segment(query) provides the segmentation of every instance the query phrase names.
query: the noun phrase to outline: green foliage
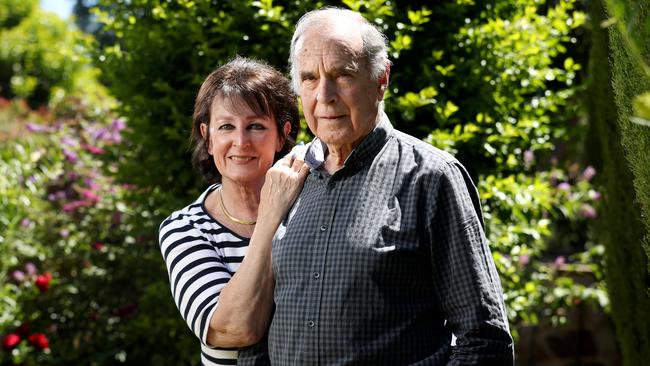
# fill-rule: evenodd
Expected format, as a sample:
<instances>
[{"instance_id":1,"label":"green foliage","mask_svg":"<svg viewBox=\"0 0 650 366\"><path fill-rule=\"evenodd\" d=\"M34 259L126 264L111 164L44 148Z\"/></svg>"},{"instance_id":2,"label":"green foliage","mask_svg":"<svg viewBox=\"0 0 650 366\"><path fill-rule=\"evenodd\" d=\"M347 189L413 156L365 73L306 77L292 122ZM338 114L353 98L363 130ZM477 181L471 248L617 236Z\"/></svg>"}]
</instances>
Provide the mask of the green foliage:
<instances>
[{"instance_id":1,"label":"green foliage","mask_svg":"<svg viewBox=\"0 0 650 366\"><path fill-rule=\"evenodd\" d=\"M113 178L124 147L121 135L125 122L102 109L87 110L79 101L65 100L66 108L43 116L21 111L16 117L29 132L11 143L0 145L0 251L4 254L0 258L0 335L15 333L22 340L13 350L0 353L0 364L52 364L93 365L119 363L169 365L187 364L196 359L195 341L178 315L169 292L166 273L156 242L157 222L150 220L151 214L132 203L146 200L133 196L149 195L130 185L118 184ZM34 333L42 333L49 341L49 347L44 347L28 340ZM15 108L5 108L0 113L12 113ZM21 116L40 123L26 123ZM176 348L174 353L157 351Z\"/></svg>"},{"instance_id":2,"label":"green foliage","mask_svg":"<svg viewBox=\"0 0 650 366\"><path fill-rule=\"evenodd\" d=\"M575 0L546 2L541 0L446 1L423 5L413 1L390 2L383 0L361 1L345 0L340 4L361 12L387 34L394 64L385 107L396 126L458 156L478 181L485 208L489 236L504 286L512 323L533 322L546 314L561 323L569 307L585 300L606 308L608 304L599 264L603 255L602 247L592 240L586 227L597 214L599 194L592 185L593 168L582 168L567 158L576 152L568 143L581 138L584 130L579 118L576 92L580 90L580 62L567 52L576 45L586 18ZM125 178L158 193L142 204L158 220L194 198L201 186L197 175L190 170L188 144L193 99L202 79L214 68L236 54L264 59L285 71L292 26L304 12L323 4L304 1L149 1L139 0L114 2L105 0L96 12L106 31L115 36L115 43L102 49L97 57L114 94L124 102L121 112L130 119L132 150L120 171ZM582 285L585 270L591 280Z\"/></svg>"},{"instance_id":3,"label":"green foliage","mask_svg":"<svg viewBox=\"0 0 650 366\"><path fill-rule=\"evenodd\" d=\"M592 77L589 88L590 119L594 125L594 141L598 141L602 159L605 196L603 218L598 231L607 252L605 266L612 302L612 316L616 324L622 352L624 365L643 365L650 356L650 315L647 310L650 306L650 298L648 294L650 251L650 221L647 216L650 211L650 159L648 153L650 146L650 127L644 125L647 114L644 96L650 88L650 75L647 71L647 65L650 61L650 52L647 47L647 40L650 35L648 7L649 1L613 1L607 0L607 12L599 2L592 6L593 28L593 43L590 70ZM616 18L606 20L606 12ZM610 29L600 29L601 23ZM601 61L609 58L610 64Z\"/></svg>"},{"instance_id":4,"label":"green foliage","mask_svg":"<svg viewBox=\"0 0 650 366\"><path fill-rule=\"evenodd\" d=\"M39 0L0 0L0 29L5 28L11 28L17 25L32 12Z\"/></svg>"},{"instance_id":5,"label":"green foliage","mask_svg":"<svg viewBox=\"0 0 650 366\"><path fill-rule=\"evenodd\" d=\"M11 1L5 1L0 7L0 96L8 98L16 97L25 98L33 107L58 101L67 95L85 95L89 101L94 102L105 97L104 89L96 81L98 71L90 66L89 51L92 40L78 31L70 29L68 25L54 14L45 12L34 6L35 1L19 1L20 5ZM12 19L3 23L2 18Z\"/></svg>"},{"instance_id":6,"label":"green foliage","mask_svg":"<svg viewBox=\"0 0 650 366\"><path fill-rule=\"evenodd\" d=\"M129 136L135 143L131 161L122 167L123 174L135 183L170 192L154 204L165 214L183 205L200 190L201 178L191 170L188 145L194 99L202 80L215 68L237 54L261 58L283 70L286 66L290 34L297 19L311 2L301 1L280 5L270 0L260 1L150 1L137 0L125 2L100 1L103 10L95 10L106 31L116 36L116 43L103 49L99 56L100 64L115 96L124 102L121 112L128 117L133 133ZM141 169L144 167L158 167L154 169Z\"/></svg>"}]
</instances>

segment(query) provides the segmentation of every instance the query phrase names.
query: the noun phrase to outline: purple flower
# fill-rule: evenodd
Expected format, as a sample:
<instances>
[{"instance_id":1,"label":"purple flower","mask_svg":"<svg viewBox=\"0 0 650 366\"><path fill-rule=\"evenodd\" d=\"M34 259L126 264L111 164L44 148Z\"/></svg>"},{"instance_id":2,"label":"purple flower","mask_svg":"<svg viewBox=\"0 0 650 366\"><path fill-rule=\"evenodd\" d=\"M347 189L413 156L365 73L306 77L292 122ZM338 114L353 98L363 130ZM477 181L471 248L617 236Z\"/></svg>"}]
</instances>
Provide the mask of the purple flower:
<instances>
[{"instance_id":1,"label":"purple flower","mask_svg":"<svg viewBox=\"0 0 650 366\"><path fill-rule=\"evenodd\" d=\"M27 123L26 126L27 130L30 132L38 133L43 132L48 132L50 129L46 126L40 124L32 123Z\"/></svg>"},{"instance_id":2,"label":"purple flower","mask_svg":"<svg viewBox=\"0 0 650 366\"><path fill-rule=\"evenodd\" d=\"M37 181L36 177L32 175L33 176L28 177L28 182L33 183L31 184L35 184Z\"/></svg>"},{"instance_id":3,"label":"purple flower","mask_svg":"<svg viewBox=\"0 0 650 366\"><path fill-rule=\"evenodd\" d=\"M99 186L96 182L95 184L95 180L91 178L88 178L84 179L84 184L89 188L92 190L98 190L99 188Z\"/></svg>"},{"instance_id":4,"label":"purple flower","mask_svg":"<svg viewBox=\"0 0 650 366\"><path fill-rule=\"evenodd\" d=\"M17 282L21 282L24 281L25 277L25 273L19 270L14 270L11 274L12 279Z\"/></svg>"},{"instance_id":5,"label":"purple flower","mask_svg":"<svg viewBox=\"0 0 650 366\"><path fill-rule=\"evenodd\" d=\"M25 264L25 269L28 275L32 275L36 274L38 270L36 266L31 262L29 262Z\"/></svg>"},{"instance_id":6,"label":"purple flower","mask_svg":"<svg viewBox=\"0 0 650 366\"><path fill-rule=\"evenodd\" d=\"M68 179L73 180L74 180L78 179L80 175L76 172L68 172Z\"/></svg>"},{"instance_id":7,"label":"purple flower","mask_svg":"<svg viewBox=\"0 0 650 366\"><path fill-rule=\"evenodd\" d=\"M30 220L31 219L25 218L21 220L21 226L26 227L27 227L33 222Z\"/></svg>"},{"instance_id":8,"label":"purple flower","mask_svg":"<svg viewBox=\"0 0 650 366\"><path fill-rule=\"evenodd\" d=\"M113 131L111 134L110 138L109 140L116 144L117 144L121 143L122 139L121 134L119 131Z\"/></svg>"},{"instance_id":9,"label":"purple flower","mask_svg":"<svg viewBox=\"0 0 650 366\"><path fill-rule=\"evenodd\" d=\"M78 145L78 141L75 139L69 136L63 136L60 141L62 145L69 146L73 147Z\"/></svg>"},{"instance_id":10,"label":"purple flower","mask_svg":"<svg viewBox=\"0 0 650 366\"><path fill-rule=\"evenodd\" d=\"M597 213L595 208L594 207L586 203L581 205L580 210L580 215L588 219L594 219L597 217Z\"/></svg>"},{"instance_id":11,"label":"purple flower","mask_svg":"<svg viewBox=\"0 0 650 366\"><path fill-rule=\"evenodd\" d=\"M68 149L63 149L63 153L66 159L67 160L71 162L76 162L78 159L78 157L76 153L72 151L66 150Z\"/></svg>"},{"instance_id":12,"label":"purple flower","mask_svg":"<svg viewBox=\"0 0 650 366\"><path fill-rule=\"evenodd\" d=\"M109 134L109 131L105 128L95 128L91 133L91 135L94 140L100 140L105 138L105 136Z\"/></svg>"},{"instance_id":13,"label":"purple flower","mask_svg":"<svg viewBox=\"0 0 650 366\"><path fill-rule=\"evenodd\" d=\"M70 233L70 231L66 229L63 229L59 231L59 235L64 238L68 237Z\"/></svg>"},{"instance_id":14,"label":"purple flower","mask_svg":"<svg viewBox=\"0 0 650 366\"><path fill-rule=\"evenodd\" d=\"M582 173L582 178L587 181L590 181L596 174L596 169L592 166L587 166Z\"/></svg>"},{"instance_id":15,"label":"purple flower","mask_svg":"<svg viewBox=\"0 0 650 366\"><path fill-rule=\"evenodd\" d=\"M563 256L558 256L555 260L554 265L557 267L564 265L566 262L566 258Z\"/></svg>"},{"instance_id":16,"label":"purple flower","mask_svg":"<svg viewBox=\"0 0 650 366\"><path fill-rule=\"evenodd\" d=\"M559 184L558 184L557 188L562 191L569 191L571 189L571 185L567 182L563 182Z\"/></svg>"},{"instance_id":17,"label":"purple flower","mask_svg":"<svg viewBox=\"0 0 650 366\"><path fill-rule=\"evenodd\" d=\"M112 130L118 132L123 130L126 128L126 124L124 120L119 118L112 120L111 126Z\"/></svg>"},{"instance_id":18,"label":"purple flower","mask_svg":"<svg viewBox=\"0 0 650 366\"><path fill-rule=\"evenodd\" d=\"M530 166L534 161L535 157L534 158L534 153L530 150L526 150L524 153L524 162L526 166Z\"/></svg>"}]
</instances>

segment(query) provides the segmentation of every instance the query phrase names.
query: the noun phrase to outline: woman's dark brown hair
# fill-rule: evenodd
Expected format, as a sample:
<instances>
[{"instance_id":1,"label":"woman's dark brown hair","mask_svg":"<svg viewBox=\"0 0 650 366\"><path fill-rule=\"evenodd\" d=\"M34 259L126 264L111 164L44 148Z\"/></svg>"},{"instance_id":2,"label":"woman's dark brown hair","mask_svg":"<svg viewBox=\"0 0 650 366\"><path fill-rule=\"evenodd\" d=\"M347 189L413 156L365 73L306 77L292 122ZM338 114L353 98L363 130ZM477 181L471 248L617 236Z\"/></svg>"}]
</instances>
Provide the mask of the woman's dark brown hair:
<instances>
[{"instance_id":1,"label":"woman's dark brown hair","mask_svg":"<svg viewBox=\"0 0 650 366\"><path fill-rule=\"evenodd\" d=\"M211 112L214 101L216 97L224 101L241 100L256 114L271 117L275 121L279 134L284 140L284 145L281 151L275 155L275 161L288 153L295 144L299 128L299 113L296 96L288 79L275 69L264 62L248 59L239 56L212 72L205 80L199 90L195 103L193 117L193 127L191 136L193 147L192 162L194 166L209 183L215 183L220 181L221 176L216 167L213 158L208 152L209 131L206 140L201 136L200 125L204 123L210 125ZM291 124L291 130L288 136L284 136L284 125L287 121Z\"/></svg>"}]
</instances>

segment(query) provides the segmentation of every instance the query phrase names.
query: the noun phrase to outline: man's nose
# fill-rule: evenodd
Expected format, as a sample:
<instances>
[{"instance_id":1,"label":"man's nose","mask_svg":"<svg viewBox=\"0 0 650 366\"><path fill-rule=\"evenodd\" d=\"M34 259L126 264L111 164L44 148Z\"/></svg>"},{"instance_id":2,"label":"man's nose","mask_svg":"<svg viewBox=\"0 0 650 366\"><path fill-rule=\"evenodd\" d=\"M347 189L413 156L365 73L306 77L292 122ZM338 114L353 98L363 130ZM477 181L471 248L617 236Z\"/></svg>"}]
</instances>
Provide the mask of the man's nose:
<instances>
[{"instance_id":1,"label":"man's nose","mask_svg":"<svg viewBox=\"0 0 650 366\"><path fill-rule=\"evenodd\" d=\"M317 102L321 103L326 104L332 103L336 101L336 93L335 82L329 78L324 77L320 79L320 82L316 97Z\"/></svg>"}]
</instances>

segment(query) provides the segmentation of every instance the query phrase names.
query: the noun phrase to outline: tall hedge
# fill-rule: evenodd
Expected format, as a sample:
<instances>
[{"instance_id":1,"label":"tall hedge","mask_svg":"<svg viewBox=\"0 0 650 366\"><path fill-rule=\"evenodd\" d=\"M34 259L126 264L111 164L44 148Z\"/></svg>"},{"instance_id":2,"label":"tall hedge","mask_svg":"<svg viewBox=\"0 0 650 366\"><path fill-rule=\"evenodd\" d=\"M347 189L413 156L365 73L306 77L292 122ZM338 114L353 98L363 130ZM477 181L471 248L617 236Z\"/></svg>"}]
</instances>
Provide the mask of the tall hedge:
<instances>
[{"instance_id":1,"label":"tall hedge","mask_svg":"<svg viewBox=\"0 0 650 366\"><path fill-rule=\"evenodd\" d=\"M591 53L590 73L591 79L586 97L594 132L591 136L599 143L602 162L602 172L601 176L605 198L598 232L606 249L605 265L608 290L610 294L612 311L622 352L624 365L644 365L650 357L650 295L648 287L650 280L649 270L650 236L650 127L633 123L630 118L635 115L632 106L634 98L650 89L650 75L645 74L638 60L631 57L629 47L622 37L627 37L638 45L645 62L650 61L650 46L647 41L650 36L650 2L646 0L636 1L604 1L591 2L593 44ZM601 27L608 17L619 15L617 21L627 26L630 33L623 35L610 19L608 30ZM609 3L608 14L603 3Z\"/></svg>"}]
</instances>

